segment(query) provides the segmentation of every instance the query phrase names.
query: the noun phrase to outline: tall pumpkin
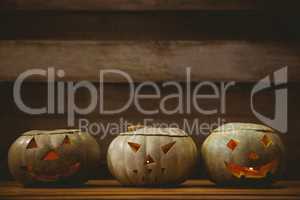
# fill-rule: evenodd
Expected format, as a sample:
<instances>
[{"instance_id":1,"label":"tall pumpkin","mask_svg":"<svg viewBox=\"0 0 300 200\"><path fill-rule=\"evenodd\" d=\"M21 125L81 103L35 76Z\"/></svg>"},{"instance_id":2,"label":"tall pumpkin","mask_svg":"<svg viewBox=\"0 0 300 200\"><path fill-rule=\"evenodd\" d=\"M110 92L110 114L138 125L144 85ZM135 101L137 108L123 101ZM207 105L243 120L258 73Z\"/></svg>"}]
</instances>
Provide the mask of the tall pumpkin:
<instances>
[{"instance_id":1,"label":"tall pumpkin","mask_svg":"<svg viewBox=\"0 0 300 200\"><path fill-rule=\"evenodd\" d=\"M78 130L62 130L46 131L34 130L25 133L17 139L10 147L8 155L8 161L10 172L14 177L25 185L42 184L60 184L65 183L76 184L81 183L87 180L89 172L97 168L100 161L100 150L98 144L89 134L81 132Z\"/></svg>"},{"instance_id":2,"label":"tall pumpkin","mask_svg":"<svg viewBox=\"0 0 300 200\"><path fill-rule=\"evenodd\" d=\"M227 185L243 185L250 184L254 185L269 184L273 182L282 172L284 164L284 147L278 134L273 130L263 125L247 123L228 123L214 130L207 138L204 142L202 148L202 155L209 175L212 181L218 184Z\"/></svg>"},{"instance_id":3,"label":"tall pumpkin","mask_svg":"<svg viewBox=\"0 0 300 200\"><path fill-rule=\"evenodd\" d=\"M126 185L134 185L138 186L149 185L147 186L161 185L178 184L184 181L192 170L197 160L197 148L192 138L188 136L188 134L181 130L176 128L142 128L133 131L122 133L113 140L108 149L107 160L110 172L123 184Z\"/></svg>"}]
</instances>

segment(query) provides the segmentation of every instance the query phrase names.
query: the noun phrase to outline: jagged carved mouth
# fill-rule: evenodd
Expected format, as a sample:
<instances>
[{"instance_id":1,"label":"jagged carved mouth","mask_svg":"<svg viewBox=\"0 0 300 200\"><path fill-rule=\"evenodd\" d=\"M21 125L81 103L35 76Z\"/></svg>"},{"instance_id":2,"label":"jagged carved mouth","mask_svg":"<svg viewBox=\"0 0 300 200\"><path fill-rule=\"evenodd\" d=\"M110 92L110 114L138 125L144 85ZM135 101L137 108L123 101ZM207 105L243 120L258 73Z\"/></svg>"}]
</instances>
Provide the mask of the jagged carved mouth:
<instances>
[{"instance_id":1,"label":"jagged carved mouth","mask_svg":"<svg viewBox=\"0 0 300 200\"><path fill-rule=\"evenodd\" d=\"M42 181L55 181L61 178L69 177L73 175L79 171L80 169L80 163L78 162L74 163L76 164L71 165L68 169L61 173L49 174L43 174L34 172L33 167L29 165L21 168L30 174L34 179Z\"/></svg>"},{"instance_id":2,"label":"jagged carved mouth","mask_svg":"<svg viewBox=\"0 0 300 200\"><path fill-rule=\"evenodd\" d=\"M272 160L272 161L260 166L248 166L250 167L241 166L237 164L233 163L229 163L225 161L225 164L227 168L232 174L234 176L238 178L244 178L257 179L264 178L270 173L274 173L276 170L278 166L278 161L276 160Z\"/></svg>"}]
</instances>

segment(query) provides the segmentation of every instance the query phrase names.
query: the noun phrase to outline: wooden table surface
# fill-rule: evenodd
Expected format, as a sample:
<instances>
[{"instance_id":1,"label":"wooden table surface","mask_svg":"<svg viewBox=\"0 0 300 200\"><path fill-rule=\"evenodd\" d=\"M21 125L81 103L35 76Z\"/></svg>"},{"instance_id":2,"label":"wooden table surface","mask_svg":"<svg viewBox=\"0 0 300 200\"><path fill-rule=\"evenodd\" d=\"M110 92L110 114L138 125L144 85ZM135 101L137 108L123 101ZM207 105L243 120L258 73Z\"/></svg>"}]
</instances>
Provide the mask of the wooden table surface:
<instances>
[{"instance_id":1,"label":"wooden table surface","mask_svg":"<svg viewBox=\"0 0 300 200\"><path fill-rule=\"evenodd\" d=\"M68 199L80 199L84 200L95 199L248 199L279 199L283 200L290 199L300 199L300 181L281 181L277 183L269 188L217 188L210 182L206 180L189 180L178 187L174 188L146 188L122 187L116 180L92 180L82 187L64 188L24 188L19 183L13 182L0 182L0 199L6 200L13 199L31 200L40 199L59 199L63 200Z\"/></svg>"}]
</instances>

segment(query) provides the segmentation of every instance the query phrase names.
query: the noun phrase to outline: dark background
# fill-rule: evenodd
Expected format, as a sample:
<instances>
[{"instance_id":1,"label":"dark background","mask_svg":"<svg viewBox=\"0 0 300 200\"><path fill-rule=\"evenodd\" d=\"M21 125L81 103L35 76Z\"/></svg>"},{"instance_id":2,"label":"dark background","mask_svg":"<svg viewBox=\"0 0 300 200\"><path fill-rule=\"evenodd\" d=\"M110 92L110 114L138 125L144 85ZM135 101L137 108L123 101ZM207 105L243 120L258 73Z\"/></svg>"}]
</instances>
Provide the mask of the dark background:
<instances>
[{"instance_id":1,"label":"dark background","mask_svg":"<svg viewBox=\"0 0 300 200\"><path fill-rule=\"evenodd\" d=\"M66 76L61 81L91 80L97 88L98 70L103 69L120 69L130 74L136 83L150 80L160 84L167 80L179 81L184 88L185 68L191 67L193 85L205 80L214 81L217 85L222 81L235 81L239 83L229 91L227 98L227 113L208 116L201 115L193 109L191 114L158 115L148 116L142 115L132 106L126 111L117 115L101 115L96 111L86 116L76 116L77 119L83 117L95 122L108 123L118 121L122 117L133 123L139 123L145 118L153 118L158 122L181 122L184 117L189 120L198 119L202 122L215 122L220 116L228 122L258 122L250 109L250 91L256 81L285 66L289 66L288 131L282 138L287 148L287 167L285 178L292 179L300 179L300 151L298 146L300 139L298 131L299 123L300 77L299 14L296 1L287 1L280 3L273 1L231 1L227 4L217 3L213 1L193 1L189 3L161 1L148 0L141 3L134 1L111 1L97 3L96 1L75 1L71 4L68 0L54 1L26 1L6 0L0 2L0 116L1 120L0 161L0 179L10 179L7 167L7 153L9 146L22 132L32 129L54 129L67 127L67 119L65 114L41 115L32 116L19 111L13 100L13 83L17 76L27 69L54 67L65 70ZM106 93L103 98L107 105L112 107L120 105L126 101L128 93L128 85L124 80L110 75L105 81ZM33 77L24 84L23 93L25 102L33 106L45 105L47 95L45 78ZM256 96L255 103L257 110L269 116L274 115L274 92L266 91ZM89 94L85 91L78 91L76 103L83 106L89 102ZM104 155L112 136L102 140L98 140ZM159 101L146 100L141 103L148 109L157 107ZM205 108L214 108L220 103L212 100L199 103ZM97 177L110 177L103 159L103 168ZM204 171L199 163L200 170L196 170L192 177L205 177ZM203 140L204 136L194 137L199 146ZM172 90L162 89L163 96L169 94ZM151 93L151 89L146 88L144 92ZM209 93L210 89L204 89L203 93ZM171 108L178 102L170 102Z\"/></svg>"}]
</instances>

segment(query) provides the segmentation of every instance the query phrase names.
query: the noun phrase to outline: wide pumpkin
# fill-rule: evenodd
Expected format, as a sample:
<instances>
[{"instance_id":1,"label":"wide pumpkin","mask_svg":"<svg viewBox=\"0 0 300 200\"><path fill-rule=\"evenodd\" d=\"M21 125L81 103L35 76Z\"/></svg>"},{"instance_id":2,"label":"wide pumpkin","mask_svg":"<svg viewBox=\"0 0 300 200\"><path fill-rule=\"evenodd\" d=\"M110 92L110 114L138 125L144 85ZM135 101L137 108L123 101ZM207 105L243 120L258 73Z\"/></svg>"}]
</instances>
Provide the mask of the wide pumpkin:
<instances>
[{"instance_id":1,"label":"wide pumpkin","mask_svg":"<svg viewBox=\"0 0 300 200\"><path fill-rule=\"evenodd\" d=\"M122 133L113 140L108 149L107 160L110 172L123 184L128 185L142 186L169 185L178 184L184 181L195 166L197 158L197 148L192 138L188 136L188 134L181 130L176 128L148 128L146 127L133 131Z\"/></svg>"},{"instance_id":2,"label":"wide pumpkin","mask_svg":"<svg viewBox=\"0 0 300 200\"><path fill-rule=\"evenodd\" d=\"M25 133L17 139L11 146L9 150L8 159L9 168L11 173L14 177L25 185L44 184L76 184L85 182L88 178L89 173L92 170L97 170L100 160L100 151L99 146L93 137L78 130L62 130L46 131L34 130Z\"/></svg>"},{"instance_id":3,"label":"wide pumpkin","mask_svg":"<svg viewBox=\"0 0 300 200\"><path fill-rule=\"evenodd\" d=\"M204 142L202 148L202 155L209 175L212 181L218 184L225 185L245 185L249 184L254 185L264 185L272 183L277 178L281 175L284 167L284 147L278 134L272 129L263 125L247 123L228 123L214 130L207 138Z\"/></svg>"}]
</instances>

